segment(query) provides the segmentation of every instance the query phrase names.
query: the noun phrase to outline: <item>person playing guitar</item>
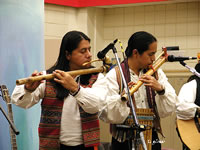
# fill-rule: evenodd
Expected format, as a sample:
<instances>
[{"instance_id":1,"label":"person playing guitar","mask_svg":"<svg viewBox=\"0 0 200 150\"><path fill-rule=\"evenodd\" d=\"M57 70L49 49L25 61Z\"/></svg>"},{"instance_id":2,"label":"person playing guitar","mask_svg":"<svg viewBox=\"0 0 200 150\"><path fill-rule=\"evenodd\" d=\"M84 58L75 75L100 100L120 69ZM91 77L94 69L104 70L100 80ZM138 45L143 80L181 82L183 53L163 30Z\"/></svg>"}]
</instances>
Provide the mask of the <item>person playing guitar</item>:
<instances>
[{"instance_id":1,"label":"person playing guitar","mask_svg":"<svg viewBox=\"0 0 200 150\"><path fill-rule=\"evenodd\" d=\"M199 141L200 137L200 110L200 79L197 75L194 75L190 76L187 82L182 87L179 93L178 98L178 102L176 105L176 111L177 121L178 133L180 138L183 143L183 150L196 149L200 149L200 145ZM196 64L195 69L199 74L200 72L200 62Z\"/></svg>"}]
</instances>

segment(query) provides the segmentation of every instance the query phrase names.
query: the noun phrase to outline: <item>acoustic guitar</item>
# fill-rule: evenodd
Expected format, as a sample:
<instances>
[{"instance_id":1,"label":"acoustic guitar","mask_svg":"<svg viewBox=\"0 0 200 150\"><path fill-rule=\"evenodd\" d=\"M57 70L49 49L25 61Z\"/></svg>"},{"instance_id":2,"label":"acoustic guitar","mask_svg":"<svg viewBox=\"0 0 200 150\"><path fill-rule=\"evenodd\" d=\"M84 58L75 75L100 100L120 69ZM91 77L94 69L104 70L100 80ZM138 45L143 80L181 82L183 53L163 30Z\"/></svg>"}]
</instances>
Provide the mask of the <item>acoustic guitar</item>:
<instances>
[{"instance_id":1,"label":"acoustic guitar","mask_svg":"<svg viewBox=\"0 0 200 150\"><path fill-rule=\"evenodd\" d=\"M192 150L200 150L200 132L199 132L195 123L194 119L188 120L183 120L177 119L176 121L177 125L181 140L183 141L185 145ZM198 118L198 119L200 123L200 118Z\"/></svg>"},{"instance_id":2,"label":"acoustic guitar","mask_svg":"<svg viewBox=\"0 0 200 150\"><path fill-rule=\"evenodd\" d=\"M14 123L12 110L12 106L10 97L9 92L6 86L4 85L0 85L0 89L2 94L3 100L6 102L8 111L8 116L11 122ZM16 136L11 127L10 128L10 134L11 140L12 150L17 150Z\"/></svg>"}]
</instances>

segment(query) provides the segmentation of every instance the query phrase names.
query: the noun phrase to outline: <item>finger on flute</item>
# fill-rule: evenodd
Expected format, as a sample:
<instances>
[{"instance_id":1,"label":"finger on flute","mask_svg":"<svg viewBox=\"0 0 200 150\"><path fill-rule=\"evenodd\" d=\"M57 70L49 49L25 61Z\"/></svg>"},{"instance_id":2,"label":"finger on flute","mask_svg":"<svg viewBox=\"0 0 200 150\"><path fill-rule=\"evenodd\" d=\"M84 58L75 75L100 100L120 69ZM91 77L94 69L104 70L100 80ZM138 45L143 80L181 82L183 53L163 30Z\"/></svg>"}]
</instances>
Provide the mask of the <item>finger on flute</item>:
<instances>
[{"instance_id":1,"label":"finger on flute","mask_svg":"<svg viewBox=\"0 0 200 150\"><path fill-rule=\"evenodd\" d=\"M35 76L33 77L24 78L17 80L16 81L16 85L21 85L27 83L38 81L52 79L56 76L52 74L48 74L46 75Z\"/></svg>"}]
</instances>

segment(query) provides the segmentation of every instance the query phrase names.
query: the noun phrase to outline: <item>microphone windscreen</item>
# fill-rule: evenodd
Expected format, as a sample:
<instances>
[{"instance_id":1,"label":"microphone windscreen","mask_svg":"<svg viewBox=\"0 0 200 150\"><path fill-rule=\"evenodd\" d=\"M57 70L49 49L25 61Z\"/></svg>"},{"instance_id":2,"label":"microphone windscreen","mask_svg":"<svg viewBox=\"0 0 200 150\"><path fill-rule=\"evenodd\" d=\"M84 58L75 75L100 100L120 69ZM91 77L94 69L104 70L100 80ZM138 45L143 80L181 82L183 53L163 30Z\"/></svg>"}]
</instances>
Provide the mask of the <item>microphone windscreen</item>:
<instances>
[{"instance_id":1,"label":"microphone windscreen","mask_svg":"<svg viewBox=\"0 0 200 150\"><path fill-rule=\"evenodd\" d=\"M172 55L168 55L167 59L169 62L173 62L175 59L176 58Z\"/></svg>"}]
</instances>

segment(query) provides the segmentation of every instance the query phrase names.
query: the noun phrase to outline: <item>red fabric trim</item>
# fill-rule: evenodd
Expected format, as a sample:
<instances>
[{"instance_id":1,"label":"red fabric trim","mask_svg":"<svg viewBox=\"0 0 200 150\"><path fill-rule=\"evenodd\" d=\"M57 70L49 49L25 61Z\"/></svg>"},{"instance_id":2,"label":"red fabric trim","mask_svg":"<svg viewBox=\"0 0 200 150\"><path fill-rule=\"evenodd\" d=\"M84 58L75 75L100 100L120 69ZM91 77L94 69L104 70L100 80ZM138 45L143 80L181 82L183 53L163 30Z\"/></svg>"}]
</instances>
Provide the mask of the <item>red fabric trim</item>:
<instances>
[{"instance_id":1,"label":"red fabric trim","mask_svg":"<svg viewBox=\"0 0 200 150\"><path fill-rule=\"evenodd\" d=\"M38 128L38 130L40 134L51 135L59 135L60 133L60 129L53 129L52 131L52 128Z\"/></svg>"},{"instance_id":2,"label":"red fabric trim","mask_svg":"<svg viewBox=\"0 0 200 150\"><path fill-rule=\"evenodd\" d=\"M62 107L63 105L63 101L61 100L55 99L45 98L45 100L43 100L42 105L49 106L53 106L51 107L55 106L59 106Z\"/></svg>"},{"instance_id":3,"label":"red fabric trim","mask_svg":"<svg viewBox=\"0 0 200 150\"><path fill-rule=\"evenodd\" d=\"M39 150L50 150L51 147L51 150L58 150L60 145L59 141L56 139L52 139L40 138L40 139L39 143L40 141L40 146Z\"/></svg>"},{"instance_id":4,"label":"red fabric trim","mask_svg":"<svg viewBox=\"0 0 200 150\"><path fill-rule=\"evenodd\" d=\"M99 120L93 120L95 121L90 121L86 123L87 122L82 123L85 125L83 127L82 125L82 130L86 130L90 128L98 127L99 125Z\"/></svg>"},{"instance_id":5,"label":"red fabric trim","mask_svg":"<svg viewBox=\"0 0 200 150\"><path fill-rule=\"evenodd\" d=\"M139 3L154 2L169 1L167 0L46 0L43 2L48 3L60 5L75 7L86 7L97 6L114 5L124 4Z\"/></svg>"}]
</instances>

